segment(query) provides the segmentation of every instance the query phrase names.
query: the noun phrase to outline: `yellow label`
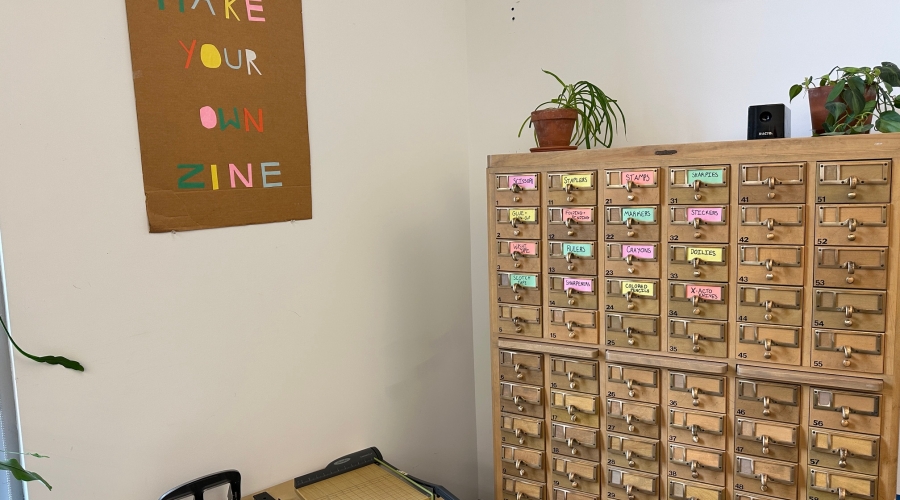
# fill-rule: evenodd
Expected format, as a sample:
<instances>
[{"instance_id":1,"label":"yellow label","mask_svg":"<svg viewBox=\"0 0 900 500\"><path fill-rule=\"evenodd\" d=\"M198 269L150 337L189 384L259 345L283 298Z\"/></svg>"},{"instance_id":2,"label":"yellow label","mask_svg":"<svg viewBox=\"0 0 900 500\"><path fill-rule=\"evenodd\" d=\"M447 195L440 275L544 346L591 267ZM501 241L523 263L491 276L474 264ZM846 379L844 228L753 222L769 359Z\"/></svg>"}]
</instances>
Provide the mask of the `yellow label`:
<instances>
[{"instance_id":1,"label":"yellow label","mask_svg":"<svg viewBox=\"0 0 900 500\"><path fill-rule=\"evenodd\" d=\"M533 209L509 209L509 220L512 221L517 219L522 222L535 222L537 218L537 210Z\"/></svg>"},{"instance_id":2,"label":"yellow label","mask_svg":"<svg viewBox=\"0 0 900 500\"><path fill-rule=\"evenodd\" d=\"M724 262L724 249L722 248L687 247L687 260L699 259L705 262Z\"/></svg>"},{"instance_id":3,"label":"yellow label","mask_svg":"<svg viewBox=\"0 0 900 500\"><path fill-rule=\"evenodd\" d=\"M563 186L568 185L578 188L593 188L592 175L590 174L580 174L578 175L561 175L561 182Z\"/></svg>"},{"instance_id":4,"label":"yellow label","mask_svg":"<svg viewBox=\"0 0 900 500\"><path fill-rule=\"evenodd\" d=\"M635 282L627 281L622 283L622 291L623 295L631 291L634 295L641 296L655 296L655 287L654 283L648 282Z\"/></svg>"}]
</instances>

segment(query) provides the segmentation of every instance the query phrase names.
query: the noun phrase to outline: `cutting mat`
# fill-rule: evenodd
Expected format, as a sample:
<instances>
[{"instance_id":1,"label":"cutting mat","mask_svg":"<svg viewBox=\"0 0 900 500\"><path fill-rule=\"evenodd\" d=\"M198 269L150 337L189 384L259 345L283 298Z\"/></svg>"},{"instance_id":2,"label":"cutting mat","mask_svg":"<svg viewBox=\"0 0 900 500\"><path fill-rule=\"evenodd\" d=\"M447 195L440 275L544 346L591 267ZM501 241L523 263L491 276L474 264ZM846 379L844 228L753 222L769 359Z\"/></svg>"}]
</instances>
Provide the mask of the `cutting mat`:
<instances>
[{"instance_id":1,"label":"cutting mat","mask_svg":"<svg viewBox=\"0 0 900 500\"><path fill-rule=\"evenodd\" d=\"M296 490L302 500L421 500L432 498L418 490L405 481L378 465L372 464Z\"/></svg>"}]
</instances>

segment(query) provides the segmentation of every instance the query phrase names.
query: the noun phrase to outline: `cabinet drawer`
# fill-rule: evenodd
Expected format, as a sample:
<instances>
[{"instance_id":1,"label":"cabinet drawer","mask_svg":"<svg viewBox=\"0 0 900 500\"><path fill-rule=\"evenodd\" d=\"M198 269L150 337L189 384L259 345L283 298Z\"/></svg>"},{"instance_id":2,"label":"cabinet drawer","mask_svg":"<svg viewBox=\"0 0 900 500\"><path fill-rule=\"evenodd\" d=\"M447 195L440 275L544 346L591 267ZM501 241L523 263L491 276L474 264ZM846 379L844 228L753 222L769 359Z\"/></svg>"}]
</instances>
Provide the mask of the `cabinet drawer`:
<instances>
[{"instance_id":1,"label":"cabinet drawer","mask_svg":"<svg viewBox=\"0 0 900 500\"><path fill-rule=\"evenodd\" d=\"M816 232L815 236L817 245L844 245L885 247L889 245L888 210L887 205L817 205Z\"/></svg>"},{"instance_id":2,"label":"cabinet drawer","mask_svg":"<svg viewBox=\"0 0 900 500\"><path fill-rule=\"evenodd\" d=\"M518 174L510 173L508 174L499 174L495 175L494 187L495 187L495 205L503 206L518 205L536 205L540 204L540 187L539 174L535 173Z\"/></svg>"},{"instance_id":3,"label":"cabinet drawer","mask_svg":"<svg viewBox=\"0 0 900 500\"><path fill-rule=\"evenodd\" d=\"M659 383L660 375L659 370L654 368L619 365L609 363L607 367L607 397L621 398L651 403L658 403L660 399L660 392Z\"/></svg>"},{"instance_id":4,"label":"cabinet drawer","mask_svg":"<svg viewBox=\"0 0 900 500\"><path fill-rule=\"evenodd\" d=\"M737 310L740 321L746 321L755 323L802 326L803 322L803 287L787 287L752 285L739 285L738 290L738 306Z\"/></svg>"},{"instance_id":5,"label":"cabinet drawer","mask_svg":"<svg viewBox=\"0 0 900 500\"><path fill-rule=\"evenodd\" d=\"M816 496L821 500L842 500L849 499L874 500L877 495L877 477L824 469L817 467L810 467L808 492L809 496Z\"/></svg>"},{"instance_id":6,"label":"cabinet drawer","mask_svg":"<svg viewBox=\"0 0 900 500\"><path fill-rule=\"evenodd\" d=\"M544 439L544 420L508 414L502 414L500 423L501 439L502 443L514 444L540 450L544 450L545 446Z\"/></svg>"},{"instance_id":7,"label":"cabinet drawer","mask_svg":"<svg viewBox=\"0 0 900 500\"><path fill-rule=\"evenodd\" d=\"M803 286L804 282L803 247L799 246L764 245L741 245L739 249L738 276L738 282L744 282L762 284Z\"/></svg>"},{"instance_id":8,"label":"cabinet drawer","mask_svg":"<svg viewBox=\"0 0 900 500\"><path fill-rule=\"evenodd\" d=\"M740 208L740 224L738 231L740 243L760 244L804 245L805 240L806 226L804 205L747 205Z\"/></svg>"},{"instance_id":9,"label":"cabinet drawer","mask_svg":"<svg viewBox=\"0 0 900 500\"><path fill-rule=\"evenodd\" d=\"M653 474L659 474L659 441L631 436L607 433L607 453L608 457L607 464L624 468L629 468Z\"/></svg>"},{"instance_id":10,"label":"cabinet drawer","mask_svg":"<svg viewBox=\"0 0 900 500\"><path fill-rule=\"evenodd\" d=\"M600 452L599 448L600 436L599 430L553 422L551 425L551 437L553 449L553 453L561 454L592 461L599 461Z\"/></svg>"},{"instance_id":11,"label":"cabinet drawer","mask_svg":"<svg viewBox=\"0 0 900 500\"><path fill-rule=\"evenodd\" d=\"M516 304L533 305L541 305L541 278L540 274L526 274L503 272L496 273L496 282L498 298L499 302Z\"/></svg>"},{"instance_id":12,"label":"cabinet drawer","mask_svg":"<svg viewBox=\"0 0 900 500\"><path fill-rule=\"evenodd\" d=\"M728 281L729 277L728 254L728 245L710 245L702 246L678 244L670 244L668 256L669 263L668 267L669 277L676 279L690 279L704 281Z\"/></svg>"},{"instance_id":13,"label":"cabinet drawer","mask_svg":"<svg viewBox=\"0 0 900 500\"><path fill-rule=\"evenodd\" d=\"M501 382L500 387L501 411L515 414L519 414L534 417L543 418L544 412L542 393L542 388L533 386L509 382Z\"/></svg>"},{"instance_id":14,"label":"cabinet drawer","mask_svg":"<svg viewBox=\"0 0 900 500\"><path fill-rule=\"evenodd\" d=\"M735 488L744 491L758 491L766 495L787 500L797 500L797 465L784 462L775 461L740 455L736 455L735 462Z\"/></svg>"},{"instance_id":15,"label":"cabinet drawer","mask_svg":"<svg viewBox=\"0 0 900 500\"><path fill-rule=\"evenodd\" d=\"M549 300L551 306L560 306L572 308L587 309L595 310L598 309L598 298L596 282L596 278L589 276L569 276L551 275L549 278Z\"/></svg>"},{"instance_id":16,"label":"cabinet drawer","mask_svg":"<svg viewBox=\"0 0 900 500\"><path fill-rule=\"evenodd\" d=\"M677 444L669 444L669 476L673 477L688 478L692 480L721 486L725 486L725 473L724 468L725 452L721 451Z\"/></svg>"},{"instance_id":17,"label":"cabinet drawer","mask_svg":"<svg viewBox=\"0 0 900 500\"><path fill-rule=\"evenodd\" d=\"M737 418L735 425L735 451L760 457L793 462L797 462L799 458L799 426L795 424L786 424L772 421Z\"/></svg>"},{"instance_id":18,"label":"cabinet drawer","mask_svg":"<svg viewBox=\"0 0 900 500\"><path fill-rule=\"evenodd\" d=\"M839 329L859 331L884 332L886 319L884 306L886 291L857 290L825 289L816 288L815 293L813 319L814 326L829 329Z\"/></svg>"},{"instance_id":19,"label":"cabinet drawer","mask_svg":"<svg viewBox=\"0 0 900 500\"><path fill-rule=\"evenodd\" d=\"M625 204L641 204L656 205L660 203L659 168L642 168L640 169L609 169L605 171L604 203L608 205Z\"/></svg>"},{"instance_id":20,"label":"cabinet drawer","mask_svg":"<svg viewBox=\"0 0 900 500\"><path fill-rule=\"evenodd\" d=\"M669 479L668 486L668 500L725 500L725 494L723 488L701 483L695 483L688 481Z\"/></svg>"},{"instance_id":21,"label":"cabinet drawer","mask_svg":"<svg viewBox=\"0 0 900 500\"><path fill-rule=\"evenodd\" d=\"M793 365L798 366L801 361L801 347L800 342L802 327L747 324L738 324L738 343L737 350L739 358L754 361Z\"/></svg>"},{"instance_id":22,"label":"cabinet drawer","mask_svg":"<svg viewBox=\"0 0 900 500\"><path fill-rule=\"evenodd\" d=\"M818 170L816 191L817 203L888 203L891 199L891 161L848 161L846 162L822 162L817 165Z\"/></svg>"},{"instance_id":23,"label":"cabinet drawer","mask_svg":"<svg viewBox=\"0 0 900 500\"><path fill-rule=\"evenodd\" d=\"M680 319L668 318L668 343L670 352L687 353L701 356L718 357L727 357L727 323L723 322L699 320L695 319Z\"/></svg>"},{"instance_id":24,"label":"cabinet drawer","mask_svg":"<svg viewBox=\"0 0 900 500\"><path fill-rule=\"evenodd\" d=\"M814 367L822 367L830 369L852 371L864 373L881 374L884 370L883 342L884 338L884 333L853 332L834 330L815 330L813 337L812 361Z\"/></svg>"},{"instance_id":25,"label":"cabinet drawer","mask_svg":"<svg viewBox=\"0 0 900 500\"><path fill-rule=\"evenodd\" d=\"M668 194L670 204L683 203L726 204L730 201L729 165L717 165L715 166L681 167L670 167L669 172L669 187Z\"/></svg>"},{"instance_id":26,"label":"cabinet drawer","mask_svg":"<svg viewBox=\"0 0 900 500\"><path fill-rule=\"evenodd\" d=\"M496 247L497 252L496 261L499 270L510 271L519 271L529 273L541 273L540 245L540 241L500 240L496 240Z\"/></svg>"},{"instance_id":27,"label":"cabinet drawer","mask_svg":"<svg viewBox=\"0 0 900 500\"><path fill-rule=\"evenodd\" d=\"M612 498L634 500L658 500L658 490L659 476L657 475L644 473L633 470L609 467L606 472L606 484L608 488L608 498Z\"/></svg>"},{"instance_id":28,"label":"cabinet drawer","mask_svg":"<svg viewBox=\"0 0 900 500\"><path fill-rule=\"evenodd\" d=\"M540 216L538 207L517 208L509 207L497 207L495 210L495 222L496 238L501 239L511 239L509 238L521 239L536 240L541 238Z\"/></svg>"},{"instance_id":29,"label":"cabinet drawer","mask_svg":"<svg viewBox=\"0 0 900 500\"><path fill-rule=\"evenodd\" d=\"M800 407L800 386L796 385L740 379L736 379L737 395L735 402L736 411L738 415L754 418L759 418L794 423L799 423Z\"/></svg>"},{"instance_id":30,"label":"cabinet drawer","mask_svg":"<svg viewBox=\"0 0 900 500\"><path fill-rule=\"evenodd\" d=\"M605 209L605 217L604 240L609 241L635 242L646 241L659 241L661 231L658 208L654 206L617 207L608 205Z\"/></svg>"},{"instance_id":31,"label":"cabinet drawer","mask_svg":"<svg viewBox=\"0 0 900 500\"><path fill-rule=\"evenodd\" d=\"M741 203L750 203L754 204L767 203L806 203L805 162L797 163L753 164L741 165L739 192L739 199Z\"/></svg>"},{"instance_id":32,"label":"cabinet drawer","mask_svg":"<svg viewBox=\"0 0 900 500\"><path fill-rule=\"evenodd\" d=\"M625 400L606 398L607 431L637 435L647 438L659 439L659 405L634 402Z\"/></svg>"},{"instance_id":33,"label":"cabinet drawer","mask_svg":"<svg viewBox=\"0 0 900 500\"><path fill-rule=\"evenodd\" d=\"M642 349L658 351L660 347L659 331L659 318L654 316L628 314L606 313L606 346L624 346Z\"/></svg>"},{"instance_id":34,"label":"cabinet drawer","mask_svg":"<svg viewBox=\"0 0 900 500\"><path fill-rule=\"evenodd\" d=\"M726 450L725 421L724 415L676 408L669 408L668 429L670 443L677 443L695 445L722 450Z\"/></svg>"},{"instance_id":35,"label":"cabinet drawer","mask_svg":"<svg viewBox=\"0 0 900 500\"><path fill-rule=\"evenodd\" d=\"M816 263L814 271L814 285L819 286L846 288L885 289L887 282L887 248L847 247L818 247Z\"/></svg>"},{"instance_id":36,"label":"cabinet drawer","mask_svg":"<svg viewBox=\"0 0 900 500\"><path fill-rule=\"evenodd\" d=\"M598 311L592 311L572 309L550 308L549 337L559 339L569 339L576 342L589 343L596 344L599 338L599 330L597 320Z\"/></svg>"},{"instance_id":37,"label":"cabinet drawer","mask_svg":"<svg viewBox=\"0 0 900 500\"><path fill-rule=\"evenodd\" d=\"M844 392L821 388L811 388L812 396L810 417L812 426L843 430L879 435L881 431L881 417L882 397L878 394Z\"/></svg>"},{"instance_id":38,"label":"cabinet drawer","mask_svg":"<svg viewBox=\"0 0 900 500\"><path fill-rule=\"evenodd\" d=\"M685 408L693 407L701 410L722 413L726 412L726 380L724 376L704 375L686 372L670 371L668 377L669 381L668 394L669 405Z\"/></svg>"},{"instance_id":39,"label":"cabinet drawer","mask_svg":"<svg viewBox=\"0 0 900 500\"><path fill-rule=\"evenodd\" d=\"M646 278L660 278L659 253L659 243L618 243L606 242L606 275L625 277Z\"/></svg>"},{"instance_id":40,"label":"cabinet drawer","mask_svg":"<svg viewBox=\"0 0 900 500\"><path fill-rule=\"evenodd\" d=\"M516 334L529 337L542 337L541 308L532 306L519 306L507 304L497 304L497 315L493 330L495 333L510 334Z\"/></svg>"},{"instance_id":41,"label":"cabinet drawer","mask_svg":"<svg viewBox=\"0 0 900 500\"><path fill-rule=\"evenodd\" d=\"M503 476L502 480L503 500L545 500L545 487L543 483L539 483L509 476Z\"/></svg>"},{"instance_id":42,"label":"cabinet drawer","mask_svg":"<svg viewBox=\"0 0 900 500\"><path fill-rule=\"evenodd\" d=\"M607 279L606 280L606 310L655 315L659 314L658 280Z\"/></svg>"},{"instance_id":43,"label":"cabinet drawer","mask_svg":"<svg viewBox=\"0 0 900 500\"><path fill-rule=\"evenodd\" d=\"M544 381L543 372L543 357L541 354L521 352L500 349L499 352L499 369L500 379L519 382L538 386L543 385Z\"/></svg>"},{"instance_id":44,"label":"cabinet drawer","mask_svg":"<svg viewBox=\"0 0 900 500\"><path fill-rule=\"evenodd\" d=\"M581 392L593 394L599 394L599 364L597 361L575 360L555 357L551 357L551 387L557 388L565 388Z\"/></svg>"},{"instance_id":45,"label":"cabinet drawer","mask_svg":"<svg viewBox=\"0 0 900 500\"><path fill-rule=\"evenodd\" d=\"M576 490L596 494L600 493L600 468L599 464L563 456L555 455L552 458L552 480L557 484Z\"/></svg>"},{"instance_id":46,"label":"cabinet drawer","mask_svg":"<svg viewBox=\"0 0 900 500\"><path fill-rule=\"evenodd\" d=\"M597 201L596 171L580 171L578 172L564 172L548 174L548 205L571 205L575 204L596 205Z\"/></svg>"},{"instance_id":47,"label":"cabinet drawer","mask_svg":"<svg viewBox=\"0 0 900 500\"><path fill-rule=\"evenodd\" d=\"M669 208L669 224L668 229L670 242L725 243L729 241L730 226L728 222L728 205L718 206L674 206Z\"/></svg>"},{"instance_id":48,"label":"cabinet drawer","mask_svg":"<svg viewBox=\"0 0 900 500\"><path fill-rule=\"evenodd\" d=\"M538 482L544 481L546 472L544 468L544 459L543 452L527 448L514 446L503 444L501 447L501 461L502 473L519 477L525 479Z\"/></svg>"},{"instance_id":49,"label":"cabinet drawer","mask_svg":"<svg viewBox=\"0 0 900 500\"><path fill-rule=\"evenodd\" d=\"M568 490L558 487L554 487L552 500L598 500L601 498L597 495L580 491Z\"/></svg>"},{"instance_id":50,"label":"cabinet drawer","mask_svg":"<svg viewBox=\"0 0 900 500\"><path fill-rule=\"evenodd\" d=\"M855 473L877 475L879 468L879 436L837 432L820 429L809 429L809 453L810 463L830 468L844 470Z\"/></svg>"},{"instance_id":51,"label":"cabinet drawer","mask_svg":"<svg viewBox=\"0 0 900 500\"><path fill-rule=\"evenodd\" d=\"M551 273L564 272L586 275L596 275L599 268L596 243L589 241L574 241L570 242L560 241L549 241L548 263Z\"/></svg>"},{"instance_id":52,"label":"cabinet drawer","mask_svg":"<svg viewBox=\"0 0 900 500\"><path fill-rule=\"evenodd\" d=\"M550 207L548 213L548 240L596 240L598 232L597 218L594 207Z\"/></svg>"},{"instance_id":53,"label":"cabinet drawer","mask_svg":"<svg viewBox=\"0 0 900 500\"><path fill-rule=\"evenodd\" d=\"M728 285L724 283L720 284L715 284L669 281L668 286L669 301L668 308L668 315L674 317L706 319L728 321Z\"/></svg>"},{"instance_id":54,"label":"cabinet drawer","mask_svg":"<svg viewBox=\"0 0 900 500\"><path fill-rule=\"evenodd\" d=\"M599 428L599 407L601 403L598 396L576 393L555 389L551 389L550 409L553 421L564 422L570 422L576 424L593 428Z\"/></svg>"}]
</instances>

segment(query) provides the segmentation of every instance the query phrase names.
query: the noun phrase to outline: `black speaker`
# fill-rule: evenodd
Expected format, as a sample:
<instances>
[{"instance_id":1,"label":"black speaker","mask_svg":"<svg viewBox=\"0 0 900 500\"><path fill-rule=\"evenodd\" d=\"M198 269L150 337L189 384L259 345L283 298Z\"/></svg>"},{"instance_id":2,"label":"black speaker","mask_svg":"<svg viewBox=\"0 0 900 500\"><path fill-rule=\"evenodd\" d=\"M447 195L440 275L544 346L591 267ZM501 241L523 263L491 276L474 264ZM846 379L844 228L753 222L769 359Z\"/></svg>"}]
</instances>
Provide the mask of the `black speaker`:
<instances>
[{"instance_id":1,"label":"black speaker","mask_svg":"<svg viewBox=\"0 0 900 500\"><path fill-rule=\"evenodd\" d=\"M767 105L758 105L749 107L748 120L748 140L780 138L789 138L791 129L790 120L790 109L783 104L769 104Z\"/></svg>"}]
</instances>

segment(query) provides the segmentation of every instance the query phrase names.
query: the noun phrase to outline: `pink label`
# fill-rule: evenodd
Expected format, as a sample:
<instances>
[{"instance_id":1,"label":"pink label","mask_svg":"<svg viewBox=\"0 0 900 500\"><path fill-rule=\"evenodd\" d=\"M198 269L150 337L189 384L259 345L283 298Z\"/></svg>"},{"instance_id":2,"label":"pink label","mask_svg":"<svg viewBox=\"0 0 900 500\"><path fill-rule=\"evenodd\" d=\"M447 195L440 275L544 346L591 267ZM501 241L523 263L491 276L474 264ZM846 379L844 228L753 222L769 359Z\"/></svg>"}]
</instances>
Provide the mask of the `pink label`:
<instances>
[{"instance_id":1,"label":"pink label","mask_svg":"<svg viewBox=\"0 0 900 500\"><path fill-rule=\"evenodd\" d=\"M630 255L639 258L651 259L655 258L655 247L652 245L622 245L622 257L624 258Z\"/></svg>"},{"instance_id":2,"label":"pink label","mask_svg":"<svg viewBox=\"0 0 900 500\"><path fill-rule=\"evenodd\" d=\"M591 280L580 279L576 279L564 278L563 283L563 287L565 291L571 289L580 292L584 292L589 293L593 292L593 285Z\"/></svg>"},{"instance_id":3,"label":"pink label","mask_svg":"<svg viewBox=\"0 0 900 500\"><path fill-rule=\"evenodd\" d=\"M579 222L593 222L593 211L590 209L567 209L562 209L562 216L564 220L568 219L572 219Z\"/></svg>"},{"instance_id":4,"label":"pink label","mask_svg":"<svg viewBox=\"0 0 900 500\"><path fill-rule=\"evenodd\" d=\"M722 287L691 285L686 285L686 298L698 297L705 300L722 301Z\"/></svg>"},{"instance_id":5,"label":"pink label","mask_svg":"<svg viewBox=\"0 0 900 500\"><path fill-rule=\"evenodd\" d=\"M509 242L509 253L517 252L523 255L537 255L537 243L521 242Z\"/></svg>"},{"instance_id":6,"label":"pink label","mask_svg":"<svg viewBox=\"0 0 900 500\"><path fill-rule=\"evenodd\" d=\"M723 218L723 208L707 207L698 207L694 208L687 208L687 221L689 222L695 219L712 222L720 222Z\"/></svg>"},{"instance_id":7,"label":"pink label","mask_svg":"<svg viewBox=\"0 0 900 500\"><path fill-rule=\"evenodd\" d=\"M536 189L537 176L508 176L508 187L511 188L516 185L523 189Z\"/></svg>"},{"instance_id":8,"label":"pink label","mask_svg":"<svg viewBox=\"0 0 900 500\"><path fill-rule=\"evenodd\" d=\"M636 185L651 185L655 184L655 171L626 171L622 173L622 183L625 184L630 181Z\"/></svg>"}]
</instances>

